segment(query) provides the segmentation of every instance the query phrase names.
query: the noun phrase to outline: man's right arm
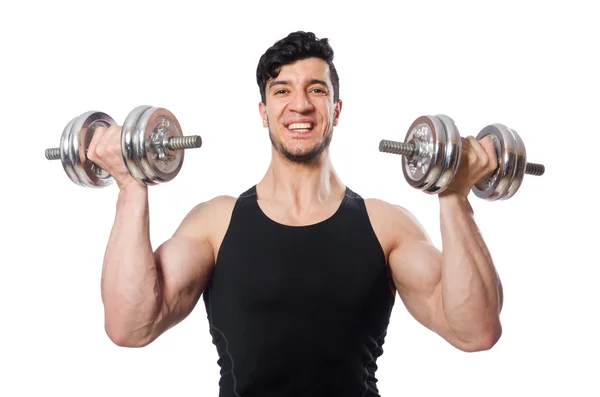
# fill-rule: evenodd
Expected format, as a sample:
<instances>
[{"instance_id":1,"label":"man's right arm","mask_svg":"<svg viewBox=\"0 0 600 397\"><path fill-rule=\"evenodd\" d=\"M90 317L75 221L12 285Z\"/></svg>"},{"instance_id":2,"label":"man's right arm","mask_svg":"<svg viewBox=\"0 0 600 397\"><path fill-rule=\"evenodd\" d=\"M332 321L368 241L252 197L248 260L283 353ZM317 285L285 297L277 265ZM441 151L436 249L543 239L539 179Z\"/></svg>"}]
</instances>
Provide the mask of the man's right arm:
<instances>
[{"instance_id":1,"label":"man's right arm","mask_svg":"<svg viewBox=\"0 0 600 397\"><path fill-rule=\"evenodd\" d=\"M116 215L104 258L101 287L105 313L105 330L110 339L119 346L141 347L150 343L167 330L184 319L193 309L207 284L215 263L214 252L210 244L211 213L205 208L210 202L198 205L187 215L172 237L153 252L150 240L148 198L148 187L132 184L120 190L117 202Z\"/></svg>"}]
</instances>

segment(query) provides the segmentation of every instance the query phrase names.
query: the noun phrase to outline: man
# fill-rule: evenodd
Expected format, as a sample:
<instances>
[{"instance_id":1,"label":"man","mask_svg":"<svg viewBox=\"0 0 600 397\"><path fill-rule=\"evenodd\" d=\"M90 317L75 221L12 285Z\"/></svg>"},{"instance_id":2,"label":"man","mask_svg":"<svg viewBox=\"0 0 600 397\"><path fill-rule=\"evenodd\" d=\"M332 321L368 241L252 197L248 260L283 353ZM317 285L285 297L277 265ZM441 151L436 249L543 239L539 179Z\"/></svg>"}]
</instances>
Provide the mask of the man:
<instances>
[{"instance_id":1,"label":"man","mask_svg":"<svg viewBox=\"0 0 600 397\"><path fill-rule=\"evenodd\" d=\"M414 318L460 350L471 351L490 349L501 335L502 287L485 244L479 233L467 197L471 186L495 169L496 157L490 140L463 139L465 154L455 180L439 198L443 252L435 248L416 219L405 209L377 199L364 199L344 184L336 174L329 155L329 145L343 108L339 95L339 80L327 39L318 40L312 33L296 32L274 44L261 58L256 73L261 95L259 111L272 143L272 160L262 180L237 197L219 196L192 209L170 239L153 251L149 236L148 190L129 175L120 154L120 126L97 130L87 156L113 176L119 188L115 220L103 264L102 285L106 331L111 340L119 346L139 347L147 345L172 326L185 319L203 294L211 333L220 357L220 396L379 396L375 374L396 292Z\"/></svg>"}]
</instances>

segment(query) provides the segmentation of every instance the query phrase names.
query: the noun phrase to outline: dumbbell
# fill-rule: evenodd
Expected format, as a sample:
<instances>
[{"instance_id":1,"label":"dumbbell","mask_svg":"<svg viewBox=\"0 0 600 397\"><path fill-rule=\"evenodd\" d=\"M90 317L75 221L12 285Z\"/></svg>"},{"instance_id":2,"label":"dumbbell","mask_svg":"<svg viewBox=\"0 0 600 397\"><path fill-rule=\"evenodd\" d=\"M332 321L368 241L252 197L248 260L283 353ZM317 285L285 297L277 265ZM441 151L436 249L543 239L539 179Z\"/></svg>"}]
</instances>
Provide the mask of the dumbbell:
<instances>
[{"instance_id":1,"label":"dumbbell","mask_svg":"<svg viewBox=\"0 0 600 397\"><path fill-rule=\"evenodd\" d=\"M448 116L439 114L418 117L410 126L403 142L388 140L380 140L379 151L403 156L403 173L406 180L411 186L430 194L438 194L444 191L453 179L460 163L462 144L458 129L453 120ZM541 164L526 162L526 151L523 141L516 131L497 122L483 128L476 137L479 140L487 136L492 138L498 159L498 167L487 177L473 185L471 190L478 197L490 201L510 199L521 186L525 174L540 176L544 174L546 168Z\"/></svg>"},{"instance_id":2,"label":"dumbbell","mask_svg":"<svg viewBox=\"0 0 600 397\"><path fill-rule=\"evenodd\" d=\"M184 149L199 148L203 144L199 135L183 136L181 127L175 116L169 111L163 108L142 105L135 108L128 114L122 127L121 138L121 150L126 167L132 176L147 186L167 182L175 178L181 169L184 158ZM64 169L69 178L78 185L86 187L106 187L114 182L114 178L87 158L87 151L96 128L100 126L107 128L112 125L116 124L112 117L100 111L88 111L72 119L63 130L58 148L46 149L45 155L48 160L61 160Z\"/></svg>"}]
</instances>

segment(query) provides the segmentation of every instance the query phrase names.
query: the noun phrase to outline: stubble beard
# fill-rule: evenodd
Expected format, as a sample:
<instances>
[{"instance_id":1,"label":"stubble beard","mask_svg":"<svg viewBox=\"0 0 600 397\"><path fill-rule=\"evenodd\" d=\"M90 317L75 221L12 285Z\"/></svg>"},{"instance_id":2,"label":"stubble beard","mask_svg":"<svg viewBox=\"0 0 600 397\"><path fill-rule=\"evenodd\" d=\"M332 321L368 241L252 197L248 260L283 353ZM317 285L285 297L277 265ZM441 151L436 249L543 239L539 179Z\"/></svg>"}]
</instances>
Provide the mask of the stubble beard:
<instances>
[{"instance_id":1,"label":"stubble beard","mask_svg":"<svg viewBox=\"0 0 600 397\"><path fill-rule=\"evenodd\" d=\"M293 163L302 164L313 164L329 146L332 140L333 132L332 130L328 133L320 143L307 152L298 154L292 152L285 147L281 141L276 141L270 127L268 123L269 137L272 144L273 148L285 158Z\"/></svg>"}]
</instances>

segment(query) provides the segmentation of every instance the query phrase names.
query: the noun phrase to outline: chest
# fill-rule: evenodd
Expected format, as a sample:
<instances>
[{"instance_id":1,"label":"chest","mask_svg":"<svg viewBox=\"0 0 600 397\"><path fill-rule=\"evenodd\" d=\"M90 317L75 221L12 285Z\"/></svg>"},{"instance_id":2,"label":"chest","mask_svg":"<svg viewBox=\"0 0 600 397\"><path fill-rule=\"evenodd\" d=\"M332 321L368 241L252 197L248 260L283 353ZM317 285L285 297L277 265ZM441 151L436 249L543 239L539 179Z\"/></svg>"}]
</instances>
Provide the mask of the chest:
<instances>
[{"instance_id":1,"label":"chest","mask_svg":"<svg viewBox=\"0 0 600 397\"><path fill-rule=\"evenodd\" d=\"M258 313L265 309L312 313L335 311L340 314L360 310L382 293L389 293L386 261L382 250L378 243L360 228L330 229L324 227L312 230L285 228L268 233L246 233L233 236L227 241L213 275L216 291L234 307L249 313Z\"/></svg>"}]
</instances>

